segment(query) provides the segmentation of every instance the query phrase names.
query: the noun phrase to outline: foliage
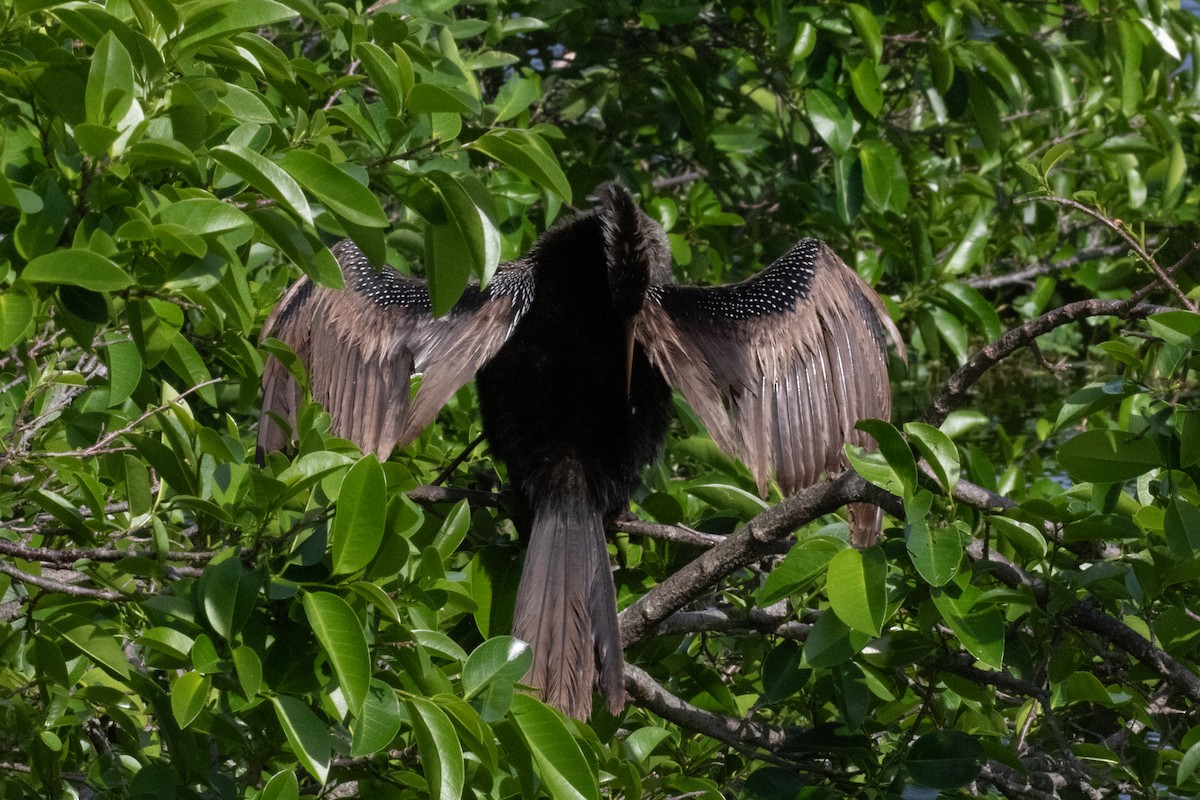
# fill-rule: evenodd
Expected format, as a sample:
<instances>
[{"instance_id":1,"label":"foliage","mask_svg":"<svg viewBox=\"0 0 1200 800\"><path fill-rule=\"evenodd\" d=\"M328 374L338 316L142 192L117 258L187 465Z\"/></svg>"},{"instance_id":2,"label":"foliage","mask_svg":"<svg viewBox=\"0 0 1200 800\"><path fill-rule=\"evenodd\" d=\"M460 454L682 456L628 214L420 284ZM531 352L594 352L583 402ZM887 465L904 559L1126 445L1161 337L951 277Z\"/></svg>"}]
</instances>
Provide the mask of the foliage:
<instances>
[{"instance_id":1,"label":"foliage","mask_svg":"<svg viewBox=\"0 0 1200 800\"><path fill-rule=\"evenodd\" d=\"M1014 796L1193 795L1200 790L1197 656L1200 554L1200 335L1195 269L1200 26L1190 14L1147 0L1068 4L936 2L796 6L780 2L381 2L372 7L303 1L10 0L0 13L0 796L111 797L528 797L913 796L912 792ZM427 275L438 309L450 308L465 282L524 252L547 223L613 176L634 187L669 234L680 279L707 283L744 277L804 234L825 238L883 293L910 342L911 364L897 367L898 424L868 423L881 451L851 454L857 470L886 493L851 475L764 508L745 469L717 452L685 409L629 520L613 536L633 704L623 718L574 723L516 690L530 654L507 634L521 548L500 506L502 477L485 450L456 461L446 490L431 485L480 430L468 387L412 447L383 464L328 434L328 418L313 406L300 415L298 453L253 463L258 377L273 343L256 341L264 316L299 273L335 286L341 278L326 245L348 235L373 259ZM894 516L880 545L856 552L835 509L850 495L881 501Z\"/></svg>"}]
</instances>

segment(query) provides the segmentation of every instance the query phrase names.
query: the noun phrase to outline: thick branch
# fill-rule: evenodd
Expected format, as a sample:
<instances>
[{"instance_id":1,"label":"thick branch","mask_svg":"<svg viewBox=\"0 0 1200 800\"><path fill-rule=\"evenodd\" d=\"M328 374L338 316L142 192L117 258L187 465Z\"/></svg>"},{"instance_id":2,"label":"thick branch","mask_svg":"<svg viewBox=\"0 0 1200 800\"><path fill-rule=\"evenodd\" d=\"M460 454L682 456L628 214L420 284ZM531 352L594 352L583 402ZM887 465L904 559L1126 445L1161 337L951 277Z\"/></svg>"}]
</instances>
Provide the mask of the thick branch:
<instances>
[{"instance_id":1,"label":"thick branch","mask_svg":"<svg viewBox=\"0 0 1200 800\"><path fill-rule=\"evenodd\" d=\"M850 502L863 500L877 504L896 516L902 514L902 506L898 498L868 483L856 473L848 472L798 492L759 514L724 540L670 576L620 614L623 647L627 647L648 635L671 614L682 608L724 577L774 552L777 543L811 520L834 511Z\"/></svg>"},{"instance_id":2,"label":"thick branch","mask_svg":"<svg viewBox=\"0 0 1200 800\"><path fill-rule=\"evenodd\" d=\"M673 723L738 748L757 747L774 753L790 738L786 730L750 720L736 719L700 709L673 695L642 669L628 663L625 667L625 683L627 691L638 705Z\"/></svg>"},{"instance_id":3,"label":"thick branch","mask_svg":"<svg viewBox=\"0 0 1200 800\"><path fill-rule=\"evenodd\" d=\"M47 591L55 592L73 596L88 597L110 601L124 601L130 599L121 593L80 586L26 573L4 561L0 561L0 572L9 576L14 579Z\"/></svg>"},{"instance_id":4,"label":"thick branch","mask_svg":"<svg viewBox=\"0 0 1200 800\"><path fill-rule=\"evenodd\" d=\"M813 625L789 620L785 604L780 603L767 609L752 608L740 613L726 608L713 608L695 611L679 611L668 617L658 628L657 633L661 635L680 633L726 633L752 630L762 633L800 641L804 641L812 630Z\"/></svg>"}]
</instances>

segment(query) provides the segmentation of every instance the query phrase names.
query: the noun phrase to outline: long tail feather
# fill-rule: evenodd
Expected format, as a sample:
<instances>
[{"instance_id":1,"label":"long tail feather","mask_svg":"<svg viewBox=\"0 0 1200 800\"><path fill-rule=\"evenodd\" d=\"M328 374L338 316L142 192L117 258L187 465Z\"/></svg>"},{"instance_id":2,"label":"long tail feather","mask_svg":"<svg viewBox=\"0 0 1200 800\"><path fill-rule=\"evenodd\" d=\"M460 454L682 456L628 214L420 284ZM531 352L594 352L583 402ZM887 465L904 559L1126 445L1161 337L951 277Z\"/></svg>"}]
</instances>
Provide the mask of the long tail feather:
<instances>
[{"instance_id":1,"label":"long tail feather","mask_svg":"<svg viewBox=\"0 0 1200 800\"><path fill-rule=\"evenodd\" d=\"M544 504L535 510L531 537L515 605L513 634L533 646L534 662L526 681L539 689L543 700L576 718L585 719L591 714L593 685L598 686L614 714L624 707L623 664L615 606L615 592L605 547L602 514L583 503L559 502Z\"/></svg>"}]
</instances>

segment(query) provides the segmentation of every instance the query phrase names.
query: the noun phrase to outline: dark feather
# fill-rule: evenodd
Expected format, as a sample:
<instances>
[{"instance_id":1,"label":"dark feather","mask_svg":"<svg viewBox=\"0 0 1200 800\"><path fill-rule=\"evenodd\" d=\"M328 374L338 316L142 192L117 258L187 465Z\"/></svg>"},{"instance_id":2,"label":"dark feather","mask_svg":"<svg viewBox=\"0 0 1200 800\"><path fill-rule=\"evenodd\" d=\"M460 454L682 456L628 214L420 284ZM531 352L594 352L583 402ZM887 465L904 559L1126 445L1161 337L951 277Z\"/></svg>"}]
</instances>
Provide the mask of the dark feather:
<instances>
[{"instance_id":1,"label":"dark feather","mask_svg":"<svg viewBox=\"0 0 1200 800\"><path fill-rule=\"evenodd\" d=\"M346 279L346 292L316 286L304 278L292 287L264 325L264 337L273 336L291 348L308 367L313 398L331 414L333 432L384 458L397 446L404 446L416 438L443 406L504 344L527 305L532 290L529 264L520 260L506 266L485 289L470 285L457 305L445 317L433 318L426 283L404 276L389 267L375 270L356 246L346 240L332 248ZM294 426L300 390L283 365L271 358L264 370L264 413L258 434L261 450L280 450L287 441L274 415ZM410 402L410 379L416 373L423 373L421 388Z\"/></svg>"},{"instance_id":2,"label":"dark feather","mask_svg":"<svg viewBox=\"0 0 1200 800\"><path fill-rule=\"evenodd\" d=\"M667 428L671 385L684 395L720 447L745 461L764 494L773 472L783 492L794 491L843 466L842 444L868 440L852 428L859 418L889 415L886 337L899 338L876 295L823 244L807 239L761 274L736 286L701 289L670 285L670 253L665 233L616 185L597 189L597 208L555 224L523 259L501 266L487 288L469 287L449 315L433 318L426 285L387 268L374 271L355 246L345 241L334 248L349 289L340 293L300 280L266 322L265 332L290 346L309 370L313 397L333 416L333 431L382 456L414 439L458 388L476 376L485 433L518 492L517 521L531 535L514 614L514 634L533 645L535 662L527 679L548 702L579 718L591 712L593 688L599 688L614 713L624 705L622 654L604 534L604 518L626 510L642 469L656 457ZM272 358L264 372L264 413L259 432L260 449L282 449L299 407L299 390L289 373ZM851 510L856 543L878 530L878 511ZM422 387L410 400L410 378L422 372Z\"/></svg>"},{"instance_id":3,"label":"dark feather","mask_svg":"<svg viewBox=\"0 0 1200 800\"><path fill-rule=\"evenodd\" d=\"M876 294L823 243L808 238L761 273L737 285L713 288L654 286L638 319L637 337L670 384L681 392L721 448L741 459L751 469L761 494L767 491L772 472L785 495L814 483L825 473L845 468L843 443L871 446L871 438L853 428L859 419L890 416L886 342L889 334L903 358L905 347ZM864 524L877 525L873 514L869 523L854 520L855 537L862 541L875 535L862 529Z\"/></svg>"}]
</instances>

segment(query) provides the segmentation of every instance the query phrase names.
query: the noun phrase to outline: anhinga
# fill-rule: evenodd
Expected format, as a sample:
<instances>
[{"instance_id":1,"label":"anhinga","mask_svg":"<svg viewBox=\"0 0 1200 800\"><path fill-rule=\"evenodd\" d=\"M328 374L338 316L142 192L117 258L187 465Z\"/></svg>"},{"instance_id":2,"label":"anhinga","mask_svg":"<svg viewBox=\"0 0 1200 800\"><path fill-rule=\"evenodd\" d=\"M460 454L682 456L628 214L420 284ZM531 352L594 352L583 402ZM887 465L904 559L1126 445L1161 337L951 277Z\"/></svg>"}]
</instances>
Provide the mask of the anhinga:
<instances>
[{"instance_id":1,"label":"anhinga","mask_svg":"<svg viewBox=\"0 0 1200 800\"><path fill-rule=\"evenodd\" d=\"M535 662L527 678L547 702L581 719L589 715L595 685L615 712L624 705L623 662L604 530L606 519L626 510L642 469L656 457L667 427L672 387L681 392L720 447L745 462L765 495L772 472L786 494L844 467L843 443L870 441L853 427L859 419L890 415L886 338L900 339L877 295L822 242L806 238L763 272L739 284L709 288L673 286L667 237L623 189L609 183L596 190L595 208L554 224L523 258L501 266L486 287L471 286L448 315L433 317L426 284L387 267L376 271L352 242L333 247L348 289L336 291L302 280L290 289L263 329L292 348L308 368L313 398L331 414L334 432L383 457L416 438L456 390L476 378L484 432L524 505L531 531L514 613L513 635L532 644ZM281 449L287 442L278 420L294 421L300 392L286 369L272 359L264 372L264 410L258 438L261 450ZM871 541L878 530L878 511L851 513L855 541ZM410 378L423 372L423 383L410 400Z\"/></svg>"}]
</instances>

